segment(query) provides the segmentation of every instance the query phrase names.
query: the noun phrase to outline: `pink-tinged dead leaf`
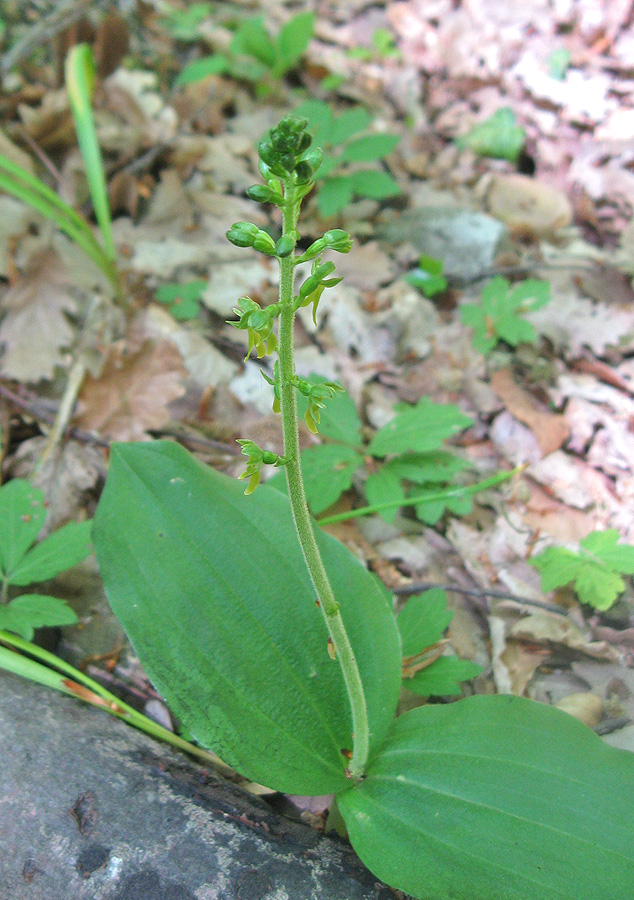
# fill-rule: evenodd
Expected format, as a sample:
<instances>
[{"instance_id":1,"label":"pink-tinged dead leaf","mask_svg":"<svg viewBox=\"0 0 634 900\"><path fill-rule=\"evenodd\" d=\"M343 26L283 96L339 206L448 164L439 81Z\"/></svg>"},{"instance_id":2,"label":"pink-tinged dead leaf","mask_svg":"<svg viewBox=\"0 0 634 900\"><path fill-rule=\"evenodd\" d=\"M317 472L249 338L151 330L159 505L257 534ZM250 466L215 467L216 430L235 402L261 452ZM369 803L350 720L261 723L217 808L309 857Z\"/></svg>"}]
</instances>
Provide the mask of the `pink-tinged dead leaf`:
<instances>
[{"instance_id":1,"label":"pink-tinged dead leaf","mask_svg":"<svg viewBox=\"0 0 634 900\"><path fill-rule=\"evenodd\" d=\"M76 304L71 294L72 281L54 250L45 250L33 255L20 278L5 293L1 303L4 314L0 328L0 343L4 348L0 362L0 368L4 376L19 381L33 383L53 377L56 367L63 365L65 361L63 350L71 344L73 339L73 330L66 314L76 312Z\"/></svg>"},{"instance_id":2,"label":"pink-tinged dead leaf","mask_svg":"<svg viewBox=\"0 0 634 900\"><path fill-rule=\"evenodd\" d=\"M530 393L514 382L511 372L507 368L495 372L490 381L492 388L504 403L508 411L520 421L529 427L534 434L544 456L560 448L569 437L570 429L568 424L563 416L551 412L544 408Z\"/></svg>"},{"instance_id":3,"label":"pink-tinged dead leaf","mask_svg":"<svg viewBox=\"0 0 634 900\"><path fill-rule=\"evenodd\" d=\"M538 236L551 233L570 224L572 220L572 207L566 195L550 185L519 174L495 176L487 199L489 212L502 221L516 234L531 236Z\"/></svg>"},{"instance_id":4,"label":"pink-tinged dead leaf","mask_svg":"<svg viewBox=\"0 0 634 900\"><path fill-rule=\"evenodd\" d=\"M112 345L99 379L87 378L79 398L81 406L77 424L87 430L95 431L107 439L122 441L147 439L148 431L159 430L171 421L168 404L184 395L185 389L182 382L186 374L179 352L173 344L167 341L146 340L136 351L126 352L126 344L122 340Z\"/></svg>"}]
</instances>

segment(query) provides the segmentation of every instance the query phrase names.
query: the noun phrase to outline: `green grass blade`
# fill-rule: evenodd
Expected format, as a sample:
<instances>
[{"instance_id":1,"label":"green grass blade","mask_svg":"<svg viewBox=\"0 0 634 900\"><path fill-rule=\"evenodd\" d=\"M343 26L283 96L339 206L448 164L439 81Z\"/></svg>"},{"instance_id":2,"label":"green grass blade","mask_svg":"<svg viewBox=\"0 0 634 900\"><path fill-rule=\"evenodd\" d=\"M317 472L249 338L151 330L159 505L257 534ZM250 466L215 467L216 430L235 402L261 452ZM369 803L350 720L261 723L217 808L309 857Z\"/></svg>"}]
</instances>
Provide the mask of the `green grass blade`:
<instances>
[{"instance_id":1,"label":"green grass blade","mask_svg":"<svg viewBox=\"0 0 634 900\"><path fill-rule=\"evenodd\" d=\"M481 491L492 488L520 473L526 466L520 466L510 471L501 472L485 480L469 486L454 487L430 493L424 493L408 497L403 500L391 501L353 509L337 514L316 519L319 525L331 524L353 518L360 517L395 508L447 500L453 498L468 497Z\"/></svg>"},{"instance_id":2,"label":"green grass blade","mask_svg":"<svg viewBox=\"0 0 634 900\"><path fill-rule=\"evenodd\" d=\"M9 632L0 630L0 668L98 707L153 737L180 749L192 756L216 767L228 774L234 774L232 769L225 764L214 754L190 743L152 720L120 699L94 680L50 652ZM7 647L12 647L21 652L15 652Z\"/></svg>"},{"instance_id":3,"label":"green grass blade","mask_svg":"<svg viewBox=\"0 0 634 900\"><path fill-rule=\"evenodd\" d=\"M42 215L51 220L79 246L104 273L118 290L118 277L113 264L95 238L88 223L69 206L59 199L50 188L33 176L13 164L9 166L5 157L0 156L0 189L24 202ZM16 168L18 173L13 174Z\"/></svg>"},{"instance_id":4,"label":"green grass blade","mask_svg":"<svg viewBox=\"0 0 634 900\"><path fill-rule=\"evenodd\" d=\"M91 48L86 44L80 44L72 47L66 58L65 67L66 86L73 114L80 151L83 159L91 197L96 216L101 232L106 253L113 262L116 258L116 251L113 238L106 182L101 152L97 139L91 103L94 88L95 74L95 66Z\"/></svg>"}]
</instances>

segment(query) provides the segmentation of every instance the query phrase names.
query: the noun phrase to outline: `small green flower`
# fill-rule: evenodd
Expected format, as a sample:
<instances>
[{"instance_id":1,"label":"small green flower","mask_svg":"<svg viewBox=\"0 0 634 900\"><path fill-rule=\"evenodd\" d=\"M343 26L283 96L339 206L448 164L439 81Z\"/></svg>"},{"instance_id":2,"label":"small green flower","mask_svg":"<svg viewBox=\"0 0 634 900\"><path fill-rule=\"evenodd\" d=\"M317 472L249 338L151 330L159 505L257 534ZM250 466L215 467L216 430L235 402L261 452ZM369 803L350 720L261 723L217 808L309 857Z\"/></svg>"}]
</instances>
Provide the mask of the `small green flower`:
<instances>
[{"instance_id":1,"label":"small green flower","mask_svg":"<svg viewBox=\"0 0 634 900\"><path fill-rule=\"evenodd\" d=\"M318 430L317 427L320 421L321 409L325 408L325 402L333 397L336 392L343 391L343 387L339 384L335 382L326 382L314 383L304 379L298 379L297 388L307 398L308 402L304 417L307 426L312 433L316 434Z\"/></svg>"},{"instance_id":2,"label":"small green flower","mask_svg":"<svg viewBox=\"0 0 634 900\"><path fill-rule=\"evenodd\" d=\"M238 480L249 478L249 483L245 491L246 495L251 494L256 488L260 479L260 471L262 465L271 465L278 467L286 464L287 460L272 452L263 450L256 444L253 441L241 439L237 441L241 446L241 453L247 457L248 461L245 471L239 476Z\"/></svg>"},{"instance_id":3,"label":"small green flower","mask_svg":"<svg viewBox=\"0 0 634 900\"><path fill-rule=\"evenodd\" d=\"M241 297L234 311L238 318L237 322L228 321L232 326L240 330L247 330L248 336L248 349L245 360L250 354L255 347L258 359L274 351L277 345L277 339L273 329L273 324L279 310L277 303L263 309L257 302L248 297Z\"/></svg>"}]
</instances>

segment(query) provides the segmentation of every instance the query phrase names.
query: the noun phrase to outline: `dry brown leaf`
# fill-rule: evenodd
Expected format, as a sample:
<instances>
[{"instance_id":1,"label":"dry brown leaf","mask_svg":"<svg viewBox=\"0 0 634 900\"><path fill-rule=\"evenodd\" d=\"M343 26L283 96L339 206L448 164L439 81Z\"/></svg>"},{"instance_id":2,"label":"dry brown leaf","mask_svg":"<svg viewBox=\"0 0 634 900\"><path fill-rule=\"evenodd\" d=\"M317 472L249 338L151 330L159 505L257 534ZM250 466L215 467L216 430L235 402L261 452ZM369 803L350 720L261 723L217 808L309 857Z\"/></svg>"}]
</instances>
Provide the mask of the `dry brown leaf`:
<instances>
[{"instance_id":1,"label":"dry brown leaf","mask_svg":"<svg viewBox=\"0 0 634 900\"><path fill-rule=\"evenodd\" d=\"M88 378L80 395L80 412L77 422L82 428L98 432L107 439L123 441L148 439L148 431L160 429L170 422L171 416L167 408L170 402L183 396L185 389L182 382L186 374L179 352L171 342L146 340L137 350L127 353L124 341L117 341L111 348L100 378Z\"/></svg>"},{"instance_id":2,"label":"dry brown leaf","mask_svg":"<svg viewBox=\"0 0 634 900\"><path fill-rule=\"evenodd\" d=\"M587 693L581 692L568 695L556 704L557 708L573 716L588 726L592 728L596 726L602 718L603 710L603 702L601 698L592 693Z\"/></svg>"},{"instance_id":3,"label":"dry brown leaf","mask_svg":"<svg viewBox=\"0 0 634 900\"><path fill-rule=\"evenodd\" d=\"M508 411L520 421L528 426L535 435L544 456L560 448L569 437L570 429L568 424L563 416L553 413L542 407L532 395L514 382L511 372L507 369L502 369L495 372L490 381L492 388L504 403Z\"/></svg>"},{"instance_id":4,"label":"dry brown leaf","mask_svg":"<svg viewBox=\"0 0 634 900\"><path fill-rule=\"evenodd\" d=\"M619 657L618 652L604 641L596 641L588 640L577 626L568 619L548 612L538 612L524 618L513 625L510 631L511 636L521 640L543 644L565 647L591 657L616 663Z\"/></svg>"},{"instance_id":5,"label":"dry brown leaf","mask_svg":"<svg viewBox=\"0 0 634 900\"><path fill-rule=\"evenodd\" d=\"M552 186L520 174L495 176L487 200L490 213L502 221L515 233L530 236L548 234L570 224L572 220L572 207L565 194Z\"/></svg>"},{"instance_id":6,"label":"dry brown leaf","mask_svg":"<svg viewBox=\"0 0 634 900\"><path fill-rule=\"evenodd\" d=\"M38 252L32 256L22 276L6 293L0 303L5 313L0 328L0 343L4 348L0 368L4 376L25 382L35 382L53 377L56 367L65 363L63 351L73 341L73 329L65 314L76 312L76 303L70 293L72 281L55 252L47 250Z\"/></svg>"}]
</instances>

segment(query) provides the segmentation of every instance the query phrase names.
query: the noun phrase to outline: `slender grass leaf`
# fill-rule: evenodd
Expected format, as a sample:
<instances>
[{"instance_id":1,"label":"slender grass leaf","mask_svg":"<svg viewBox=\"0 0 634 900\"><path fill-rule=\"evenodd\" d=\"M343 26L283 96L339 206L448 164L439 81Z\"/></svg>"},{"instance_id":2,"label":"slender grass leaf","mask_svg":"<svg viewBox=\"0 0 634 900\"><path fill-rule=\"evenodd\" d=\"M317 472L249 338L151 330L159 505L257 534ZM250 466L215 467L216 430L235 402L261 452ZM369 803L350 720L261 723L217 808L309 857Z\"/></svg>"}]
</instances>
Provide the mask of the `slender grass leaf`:
<instances>
[{"instance_id":1,"label":"slender grass leaf","mask_svg":"<svg viewBox=\"0 0 634 900\"><path fill-rule=\"evenodd\" d=\"M25 554L8 574L7 579L8 584L22 586L46 580L76 565L91 553L91 520L80 523L71 522L51 534Z\"/></svg>"},{"instance_id":2,"label":"slender grass leaf","mask_svg":"<svg viewBox=\"0 0 634 900\"><path fill-rule=\"evenodd\" d=\"M3 577L7 576L14 570L29 548L34 542L45 521L46 514L43 492L24 479L17 478L0 487L0 556Z\"/></svg>"},{"instance_id":3,"label":"slender grass leaf","mask_svg":"<svg viewBox=\"0 0 634 900\"><path fill-rule=\"evenodd\" d=\"M378 756L371 763L365 780L337 798L352 844L363 861L377 877L420 900L594 900L622 900L630 896L634 879L634 754L606 746L600 738L574 718L551 707L516 697L475 696L449 705L420 707L398 718Z\"/></svg>"},{"instance_id":4,"label":"slender grass leaf","mask_svg":"<svg viewBox=\"0 0 634 900\"><path fill-rule=\"evenodd\" d=\"M6 605L0 605L0 629L14 632L25 640L30 641L36 628L76 624L78 620L74 612L64 600L46 595L32 594L25 594L16 598Z\"/></svg>"},{"instance_id":5,"label":"slender grass leaf","mask_svg":"<svg viewBox=\"0 0 634 900\"><path fill-rule=\"evenodd\" d=\"M393 151L400 141L400 136L392 134L369 134L353 140L346 144L340 157L342 162L370 162L381 159Z\"/></svg>"},{"instance_id":6,"label":"slender grass leaf","mask_svg":"<svg viewBox=\"0 0 634 900\"><path fill-rule=\"evenodd\" d=\"M107 256L113 261L117 258L112 231L107 189L102 157L96 133L91 103L96 75L93 55L90 46L86 44L78 44L71 48L66 58L65 67L66 86L74 119L80 151L83 159L92 202Z\"/></svg>"},{"instance_id":7,"label":"slender grass leaf","mask_svg":"<svg viewBox=\"0 0 634 900\"><path fill-rule=\"evenodd\" d=\"M402 653L404 657L415 656L434 644L441 639L453 616L453 611L447 608L446 594L443 590L435 588L411 597L407 601L400 611L397 617L397 622L402 644Z\"/></svg>"},{"instance_id":8,"label":"slender grass leaf","mask_svg":"<svg viewBox=\"0 0 634 900\"><path fill-rule=\"evenodd\" d=\"M245 498L241 484L202 465L175 443L114 445L107 483L94 520L93 539L108 598L151 679L190 733L250 779L290 793L321 794L341 790L348 784L342 751L351 747L351 714L341 671L327 653L327 633L299 547L287 497L267 488ZM395 710L400 684L400 644L394 619L373 578L344 546L318 530L316 534L367 691L372 747L376 749L384 738Z\"/></svg>"},{"instance_id":9,"label":"slender grass leaf","mask_svg":"<svg viewBox=\"0 0 634 900\"><path fill-rule=\"evenodd\" d=\"M67 680L65 676L34 660L0 645L0 668L16 675L69 695L73 694L72 690L65 684Z\"/></svg>"},{"instance_id":10,"label":"slender grass leaf","mask_svg":"<svg viewBox=\"0 0 634 900\"><path fill-rule=\"evenodd\" d=\"M42 215L51 220L83 250L104 273L117 289L118 277L111 260L106 255L103 249L96 240L88 223L74 210L58 198L56 194L45 184L0 154L0 189L14 196L30 206Z\"/></svg>"}]
</instances>

